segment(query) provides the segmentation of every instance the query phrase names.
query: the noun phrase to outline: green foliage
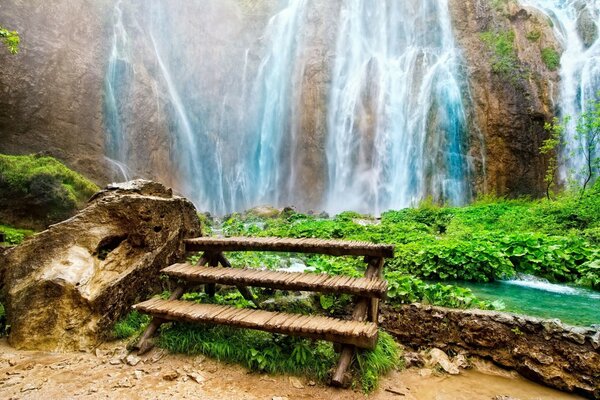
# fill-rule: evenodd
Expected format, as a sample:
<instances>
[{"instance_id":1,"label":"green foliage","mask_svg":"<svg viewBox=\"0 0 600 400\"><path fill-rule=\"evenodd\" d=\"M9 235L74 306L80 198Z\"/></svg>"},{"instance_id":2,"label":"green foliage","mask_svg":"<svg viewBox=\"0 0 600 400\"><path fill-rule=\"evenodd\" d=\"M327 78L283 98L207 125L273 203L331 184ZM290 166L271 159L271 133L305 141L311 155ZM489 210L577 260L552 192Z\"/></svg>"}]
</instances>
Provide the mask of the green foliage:
<instances>
[{"instance_id":1,"label":"green foliage","mask_svg":"<svg viewBox=\"0 0 600 400\"><path fill-rule=\"evenodd\" d=\"M133 311L128 314L121 320L117 322L113 328L113 337L117 339L125 339L133 336L138 335L143 331L150 321L150 317L148 315L142 314L137 311Z\"/></svg>"},{"instance_id":2,"label":"green foliage","mask_svg":"<svg viewBox=\"0 0 600 400\"><path fill-rule=\"evenodd\" d=\"M0 155L0 190L3 194L0 204L7 209L27 206L30 214L40 214L54 221L70 216L75 210L86 202L90 196L99 190L97 186L79 174L69 169L57 160L51 157L35 155L23 156Z\"/></svg>"},{"instance_id":3,"label":"green foliage","mask_svg":"<svg viewBox=\"0 0 600 400\"><path fill-rule=\"evenodd\" d=\"M8 49L10 53L15 54L19 52L20 38L18 32L9 30L4 28L5 27L0 26L0 39Z\"/></svg>"},{"instance_id":4,"label":"green foliage","mask_svg":"<svg viewBox=\"0 0 600 400\"><path fill-rule=\"evenodd\" d=\"M175 323L162 329L158 342L159 346L176 353L193 354L203 354L223 361L241 364L253 371L274 374L288 374L309 376L324 382L337 359L331 343L268 333L259 331L240 329L223 326L191 325ZM358 355L357 374L364 390L369 391L376 388L379 376L399 366L400 352L398 347L388 334L381 332L376 350L362 352Z\"/></svg>"},{"instance_id":5,"label":"green foliage","mask_svg":"<svg viewBox=\"0 0 600 400\"><path fill-rule=\"evenodd\" d=\"M558 171L558 154L562 141L564 130L564 125L559 123L559 119L555 118L552 123L545 123L544 128L549 135L547 139L545 139L540 149L540 154L548 156L548 164L544 178L544 182L546 183L546 195L549 201L550 199L550 193L555 187L555 178Z\"/></svg>"},{"instance_id":6,"label":"green foliage","mask_svg":"<svg viewBox=\"0 0 600 400\"><path fill-rule=\"evenodd\" d=\"M363 392L368 393L372 391L378 387L379 377L385 375L395 369L403 369L403 361L401 361L401 350L390 334L380 330L377 346L373 351L361 351L357 353L356 374L360 377L359 380Z\"/></svg>"},{"instance_id":7,"label":"green foliage","mask_svg":"<svg viewBox=\"0 0 600 400\"><path fill-rule=\"evenodd\" d=\"M21 243L26 238L34 234L34 232L30 230L13 228L5 225L0 225L0 230L5 236L5 243L9 245L17 245Z\"/></svg>"},{"instance_id":8,"label":"green foliage","mask_svg":"<svg viewBox=\"0 0 600 400\"><path fill-rule=\"evenodd\" d=\"M551 48L545 48L541 50L541 54L542 60L546 66L549 70L553 71L557 70L560 65L560 55L555 49Z\"/></svg>"},{"instance_id":9,"label":"green foliage","mask_svg":"<svg viewBox=\"0 0 600 400\"><path fill-rule=\"evenodd\" d=\"M559 195L556 200L512 200L484 198L467 207L440 207L425 202L419 208L385 212L378 224L360 224L345 216L327 220L295 213L279 218L255 221L250 226L240 217L233 217L229 224L240 227L235 234L248 235L290 237L343 237L344 239L391 243L396 245L396 256L386 262L386 271L413 276L407 279L488 281L511 277L518 273L527 273L562 282L577 282L591 286L596 280L597 268L583 268L598 258L597 250L600 239L600 184L595 183L583 198L569 192ZM363 276L365 263L356 257L299 256L302 260L317 272L355 276ZM469 306L454 299L464 294L440 288L434 288L439 297L417 286L411 289L415 293L405 298L397 298L399 302L412 301L423 301L460 307ZM343 306L338 300L325 297L322 301L328 310ZM262 265L278 265L281 261L264 259ZM488 307L471 300L474 307Z\"/></svg>"},{"instance_id":10,"label":"green foliage","mask_svg":"<svg viewBox=\"0 0 600 400\"><path fill-rule=\"evenodd\" d=\"M475 297L470 289L451 285L447 285L440 283L427 283L411 275L398 272L391 272L386 274L386 279L388 282L388 293L387 298L390 303L395 304L409 304L415 302L419 302L438 306L458 308L502 309L501 305L479 300Z\"/></svg>"},{"instance_id":11,"label":"green foliage","mask_svg":"<svg viewBox=\"0 0 600 400\"><path fill-rule=\"evenodd\" d=\"M596 94L596 98L586 104L585 109L577 120L576 131L577 132L576 139L579 143L578 152L584 156L585 161L585 165L580 173L583 178L583 184L581 190L582 197L585 192L589 184L593 182L597 178L600 171L600 91Z\"/></svg>"},{"instance_id":12,"label":"green foliage","mask_svg":"<svg viewBox=\"0 0 600 400\"><path fill-rule=\"evenodd\" d=\"M481 39L492 53L492 71L498 74L507 75L513 75L519 66L519 62L514 43L515 35L513 31L509 30L510 31L497 32L489 31L483 32L479 35Z\"/></svg>"}]
</instances>

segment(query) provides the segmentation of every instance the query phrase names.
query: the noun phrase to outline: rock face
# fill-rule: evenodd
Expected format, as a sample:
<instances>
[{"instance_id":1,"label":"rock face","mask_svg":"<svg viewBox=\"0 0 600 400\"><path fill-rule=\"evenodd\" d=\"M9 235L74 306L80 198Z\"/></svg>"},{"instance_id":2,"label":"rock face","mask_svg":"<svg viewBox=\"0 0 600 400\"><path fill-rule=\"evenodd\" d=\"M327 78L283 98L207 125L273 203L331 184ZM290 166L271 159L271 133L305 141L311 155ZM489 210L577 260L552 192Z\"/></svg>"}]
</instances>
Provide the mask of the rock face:
<instances>
[{"instance_id":1,"label":"rock face","mask_svg":"<svg viewBox=\"0 0 600 400\"><path fill-rule=\"evenodd\" d=\"M458 43L462 49L467 62L475 122L483 137L485 148L479 153L484 154L485 171L476 184L477 192L516 196L523 195L541 196L544 192L543 179L547 161L539 153L540 146L547 136L544 130L544 123L551 120L554 114L553 97L557 96L559 73L551 70L542 60L542 49L560 49L547 18L534 10L521 7L515 2L493 2L486 0L449 0L449 6ZM508 49L494 47L499 42L495 39L485 42L485 34L507 38Z\"/></svg>"},{"instance_id":2,"label":"rock face","mask_svg":"<svg viewBox=\"0 0 600 400\"><path fill-rule=\"evenodd\" d=\"M11 56L4 48L0 52L0 93L0 153L11 154L24 154L45 152L62 160L71 168L82 173L98 183L105 184L107 177L107 166L104 157L104 140L102 114L104 73L107 53L110 48L110 27L111 8L106 6L111 0L83 0L75 3L68 0L57 0L52 2L34 1L7 1L0 5L3 26L20 32L21 40L20 53Z\"/></svg>"},{"instance_id":3,"label":"rock face","mask_svg":"<svg viewBox=\"0 0 600 400\"><path fill-rule=\"evenodd\" d=\"M501 366L514 370L531 379L564 391L575 392L593 398L600 398L600 331L562 325L558 320L544 320L505 313L477 310L459 310L413 304L402 307L396 310L386 309L383 314L384 320L382 327L395 336L403 344L414 347L436 347L445 351L463 352L492 360Z\"/></svg>"},{"instance_id":4,"label":"rock face","mask_svg":"<svg viewBox=\"0 0 600 400\"><path fill-rule=\"evenodd\" d=\"M0 261L0 284L11 330L9 341L15 348L61 351L90 349L106 338L116 320L129 311L130 305L157 288L159 281L159 269L181 259L183 255L182 239L200 235L200 224L194 207L188 200L173 196L171 191L160 184L141 180L110 187L94 196L89 205L73 218L56 225L2 254Z\"/></svg>"}]
</instances>

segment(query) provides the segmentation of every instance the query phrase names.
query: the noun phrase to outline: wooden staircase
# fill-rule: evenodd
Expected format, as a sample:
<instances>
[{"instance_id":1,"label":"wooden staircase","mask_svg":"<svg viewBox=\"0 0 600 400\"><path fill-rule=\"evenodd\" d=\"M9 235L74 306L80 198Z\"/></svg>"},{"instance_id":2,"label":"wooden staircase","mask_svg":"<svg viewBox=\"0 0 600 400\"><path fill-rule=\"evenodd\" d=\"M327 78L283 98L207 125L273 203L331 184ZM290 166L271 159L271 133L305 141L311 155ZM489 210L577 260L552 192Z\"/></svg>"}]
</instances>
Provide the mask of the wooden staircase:
<instances>
[{"instance_id":1,"label":"wooden staircase","mask_svg":"<svg viewBox=\"0 0 600 400\"><path fill-rule=\"evenodd\" d=\"M162 323L170 321L217 324L331 341L343 345L337 369L332 379L332 384L343 385L345 372L350 364L355 348L373 349L376 345L378 336L377 324L379 301L385 297L388 285L382 278L384 258L393 256L394 246L360 242L306 239L255 238L201 238L184 240L188 252L204 252L197 266L181 262L161 270L165 274L184 283L175 289L168 300L152 299L134 306L138 311L152 315L153 319L137 345L142 355L152 347L150 340ZM243 309L227 306L180 301L181 296L192 287L203 283L209 296L214 294L216 284L236 286L246 299L257 304L255 299L248 287L263 287L282 290L305 291L354 295L355 304L351 320L345 320L323 316L305 315L250 309ZM265 251L360 256L364 256L367 267L364 278L355 278L322 274L284 272L253 269L234 269L222 253L225 251Z\"/></svg>"}]
</instances>

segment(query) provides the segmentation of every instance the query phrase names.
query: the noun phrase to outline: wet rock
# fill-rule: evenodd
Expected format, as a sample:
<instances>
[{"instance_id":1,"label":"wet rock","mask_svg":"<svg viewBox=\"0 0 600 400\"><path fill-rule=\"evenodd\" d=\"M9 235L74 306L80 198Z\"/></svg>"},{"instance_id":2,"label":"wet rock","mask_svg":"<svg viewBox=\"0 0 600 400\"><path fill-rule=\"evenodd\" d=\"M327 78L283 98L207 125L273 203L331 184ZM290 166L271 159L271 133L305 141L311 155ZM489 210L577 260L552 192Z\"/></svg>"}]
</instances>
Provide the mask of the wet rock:
<instances>
[{"instance_id":1,"label":"wet rock","mask_svg":"<svg viewBox=\"0 0 600 400\"><path fill-rule=\"evenodd\" d=\"M593 17L589 9L585 5L579 12L577 20L577 31L585 47L587 48L591 47L598 38L598 29Z\"/></svg>"},{"instance_id":2,"label":"wet rock","mask_svg":"<svg viewBox=\"0 0 600 400\"><path fill-rule=\"evenodd\" d=\"M269 206L258 206L246 211L245 214L254 216L262 218L276 218L281 215L282 210Z\"/></svg>"},{"instance_id":3,"label":"wet rock","mask_svg":"<svg viewBox=\"0 0 600 400\"><path fill-rule=\"evenodd\" d=\"M540 143L546 138L544 123L551 120L554 114L554 88L558 87L560 78L557 71L550 71L541 58L541 49L546 48L560 49L561 47L544 15L536 10L522 7L516 2L501 2L496 5L486 0L476 0L470 1L450 0L449 8L458 45L462 50L468 66L466 70L472 95L472 119L476 125L470 131L483 135L483 140L475 135L470 138L470 152L473 156L477 191L515 196L522 194L541 196L544 191L543 179L547 161L539 152ZM495 70L495 53L481 38L482 32L514 32L515 59L510 62L507 71ZM540 38L534 42L526 38L529 32L539 32ZM485 164L482 158L485 153Z\"/></svg>"},{"instance_id":4,"label":"wet rock","mask_svg":"<svg viewBox=\"0 0 600 400\"><path fill-rule=\"evenodd\" d=\"M15 348L58 351L87 350L94 348L110 335L113 324L126 313L134 302L159 287L159 270L183 257L182 238L200 234L200 225L193 205L185 199L173 196L170 190L159 184L147 181L138 180L123 186L113 186L95 195L87 207L74 217L50 228L3 254L0 266L7 266L0 286L11 330L9 341Z\"/></svg>"},{"instance_id":5,"label":"wet rock","mask_svg":"<svg viewBox=\"0 0 600 400\"><path fill-rule=\"evenodd\" d=\"M425 361L420 353L406 351L403 355L406 369L407 368L420 368L424 366L425 365Z\"/></svg>"}]
</instances>

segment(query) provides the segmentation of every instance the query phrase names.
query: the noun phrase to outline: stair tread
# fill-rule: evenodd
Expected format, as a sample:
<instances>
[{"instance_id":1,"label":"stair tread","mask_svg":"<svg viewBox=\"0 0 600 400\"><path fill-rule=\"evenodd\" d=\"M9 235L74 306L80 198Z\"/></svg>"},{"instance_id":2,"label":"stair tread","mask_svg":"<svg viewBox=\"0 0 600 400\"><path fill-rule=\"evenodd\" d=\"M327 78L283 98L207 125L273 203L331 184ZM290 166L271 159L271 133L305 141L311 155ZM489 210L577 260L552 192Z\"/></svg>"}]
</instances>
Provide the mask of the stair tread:
<instances>
[{"instance_id":1,"label":"stair tread","mask_svg":"<svg viewBox=\"0 0 600 400\"><path fill-rule=\"evenodd\" d=\"M370 349L374 348L378 338L378 329L375 323L342 320L323 316L301 316L293 314L260 310L240 309L229 306L209 304L200 304L187 301L175 300L164 300L157 297L138 304L133 307L139 311L165 320L195 323L208 323L260 330L282 334L294 335L330 341Z\"/></svg>"},{"instance_id":2,"label":"stair tread","mask_svg":"<svg viewBox=\"0 0 600 400\"><path fill-rule=\"evenodd\" d=\"M387 290L387 282L381 279L340 277L335 275L294 272L260 270L249 268L244 269L202 266L197 266L186 263L180 263L167 267L161 271L167 275L189 281L201 283L213 283L234 286L240 285L244 286L265 287L284 290L312 291L322 293L342 293L366 297L384 298Z\"/></svg>"},{"instance_id":3,"label":"stair tread","mask_svg":"<svg viewBox=\"0 0 600 400\"><path fill-rule=\"evenodd\" d=\"M367 242L305 238L300 239L288 238L264 237L231 237L227 238L207 237L199 237L201 238L185 239L186 250L191 251L212 251L216 252L229 251L270 251L324 254L341 256L342 255L367 256L391 258L394 254L394 246L387 244L379 244Z\"/></svg>"}]
</instances>

